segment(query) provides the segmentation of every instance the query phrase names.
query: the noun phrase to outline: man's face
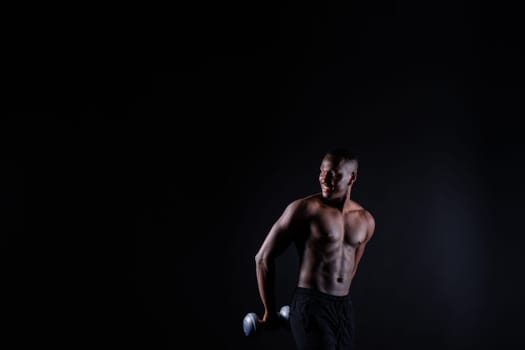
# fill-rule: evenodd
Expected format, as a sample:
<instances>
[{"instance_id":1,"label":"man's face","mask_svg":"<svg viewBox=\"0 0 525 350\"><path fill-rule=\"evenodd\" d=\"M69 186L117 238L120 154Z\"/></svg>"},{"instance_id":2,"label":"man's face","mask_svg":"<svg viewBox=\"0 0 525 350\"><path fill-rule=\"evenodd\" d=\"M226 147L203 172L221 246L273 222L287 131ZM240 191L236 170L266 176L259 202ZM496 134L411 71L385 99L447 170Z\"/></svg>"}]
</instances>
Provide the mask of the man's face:
<instances>
[{"instance_id":1,"label":"man's face","mask_svg":"<svg viewBox=\"0 0 525 350\"><path fill-rule=\"evenodd\" d=\"M327 154L323 159L320 169L319 181L321 186L322 196L327 199L337 199L345 196L352 176L352 167L348 162L344 162L339 158Z\"/></svg>"}]
</instances>

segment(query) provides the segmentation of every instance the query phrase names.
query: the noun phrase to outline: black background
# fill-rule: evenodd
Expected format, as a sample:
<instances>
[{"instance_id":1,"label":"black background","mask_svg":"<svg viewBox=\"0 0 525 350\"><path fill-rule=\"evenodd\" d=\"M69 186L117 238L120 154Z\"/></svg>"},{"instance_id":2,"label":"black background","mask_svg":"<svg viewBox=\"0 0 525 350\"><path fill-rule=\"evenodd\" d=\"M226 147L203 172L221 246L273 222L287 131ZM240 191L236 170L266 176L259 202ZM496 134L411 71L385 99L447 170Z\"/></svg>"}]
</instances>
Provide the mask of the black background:
<instances>
[{"instance_id":1,"label":"black background","mask_svg":"<svg viewBox=\"0 0 525 350\"><path fill-rule=\"evenodd\" d=\"M318 191L317 172L323 153L336 145L352 148L360 155L362 168L352 196L375 216L377 227L352 288L361 349L421 348L430 349L461 349L523 346L522 217L523 178L521 129L523 68L521 19L518 10L502 4L487 6L464 2L372 2L337 5L310 3L200 3L168 7L135 5L9 9L6 13L3 74L5 119L2 123L2 210L5 238L10 334L20 348L34 342L60 348L105 347L146 349L172 349L180 347L230 349L293 349L289 332L270 332L255 339L245 338L240 327L244 313L263 311L257 293L253 257L271 225L290 200ZM295 283L296 261L294 251L287 251L278 262L278 302L286 304Z\"/></svg>"}]
</instances>

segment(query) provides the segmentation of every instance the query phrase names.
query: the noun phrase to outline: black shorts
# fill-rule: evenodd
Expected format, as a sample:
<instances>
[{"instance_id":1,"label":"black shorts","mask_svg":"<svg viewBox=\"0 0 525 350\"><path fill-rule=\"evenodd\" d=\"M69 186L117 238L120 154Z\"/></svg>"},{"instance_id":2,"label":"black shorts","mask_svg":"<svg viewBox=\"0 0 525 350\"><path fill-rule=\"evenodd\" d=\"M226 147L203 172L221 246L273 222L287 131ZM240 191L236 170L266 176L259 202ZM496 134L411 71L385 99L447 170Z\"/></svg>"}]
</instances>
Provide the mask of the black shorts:
<instances>
[{"instance_id":1,"label":"black shorts","mask_svg":"<svg viewBox=\"0 0 525 350\"><path fill-rule=\"evenodd\" d=\"M299 350L353 350L355 347L355 325L352 304L349 295L343 296L335 296L323 293L317 290L297 287L292 298L290 313L290 324L293 337Z\"/></svg>"}]
</instances>

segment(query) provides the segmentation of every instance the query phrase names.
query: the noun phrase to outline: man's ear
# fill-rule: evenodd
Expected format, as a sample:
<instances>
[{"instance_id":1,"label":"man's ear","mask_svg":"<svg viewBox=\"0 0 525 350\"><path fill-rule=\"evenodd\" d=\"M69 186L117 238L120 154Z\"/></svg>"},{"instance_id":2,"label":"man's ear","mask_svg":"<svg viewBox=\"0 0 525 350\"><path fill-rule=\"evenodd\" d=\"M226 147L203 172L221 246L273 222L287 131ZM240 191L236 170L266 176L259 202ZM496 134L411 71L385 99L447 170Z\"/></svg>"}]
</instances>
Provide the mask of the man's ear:
<instances>
[{"instance_id":1,"label":"man's ear","mask_svg":"<svg viewBox=\"0 0 525 350\"><path fill-rule=\"evenodd\" d=\"M351 185L356 181L357 177L357 173L356 171L352 171L351 176L349 180L348 186L349 185Z\"/></svg>"}]
</instances>

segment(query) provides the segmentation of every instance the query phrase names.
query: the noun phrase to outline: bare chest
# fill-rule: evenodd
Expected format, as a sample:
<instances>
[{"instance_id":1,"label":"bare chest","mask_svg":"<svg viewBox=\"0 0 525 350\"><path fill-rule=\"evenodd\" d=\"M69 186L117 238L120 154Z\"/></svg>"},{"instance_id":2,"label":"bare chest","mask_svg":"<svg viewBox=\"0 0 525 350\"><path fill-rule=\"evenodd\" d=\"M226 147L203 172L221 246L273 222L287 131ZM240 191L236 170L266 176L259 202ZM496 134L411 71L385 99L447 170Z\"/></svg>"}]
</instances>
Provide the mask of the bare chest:
<instances>
[{"instance_id":1,"label":"bare chest","mask_svg":"<svg viewBox=\"0 0 525 350\"><path fill-rule=\"evenodd\" d=\"M363 242L366 237L367 225L365 220L363 220L359 212L352 212L343 214L336 210L332 211L322 211L313 217L310 226L312 237L327 243L344 243L356 247Z\"/></svg>"}]
</instances>

